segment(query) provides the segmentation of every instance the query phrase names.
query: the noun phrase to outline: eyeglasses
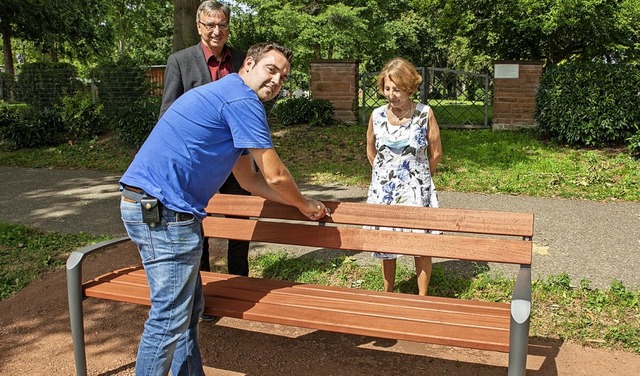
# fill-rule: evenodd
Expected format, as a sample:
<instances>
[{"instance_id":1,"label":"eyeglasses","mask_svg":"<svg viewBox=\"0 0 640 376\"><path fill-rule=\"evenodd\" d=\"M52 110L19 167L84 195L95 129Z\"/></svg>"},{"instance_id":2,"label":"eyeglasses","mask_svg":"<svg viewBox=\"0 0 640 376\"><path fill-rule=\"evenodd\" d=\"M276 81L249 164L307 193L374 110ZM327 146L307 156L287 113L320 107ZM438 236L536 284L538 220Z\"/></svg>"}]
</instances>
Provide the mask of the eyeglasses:
<instances>
[{"instance_id":1,"label":"eyeglasses","mask_svg":"<svg viewBox=\"0 0 640 376\"><path fill-rule=\"evenodd\" d=\"M216 28L217 27L219 31L224 31L228 30L229 26L228 24L215 24L217 23L206 24L200 21L198 21L198 23L205 27L207 31L214 31Z\"/></svg>"}]
</instances>

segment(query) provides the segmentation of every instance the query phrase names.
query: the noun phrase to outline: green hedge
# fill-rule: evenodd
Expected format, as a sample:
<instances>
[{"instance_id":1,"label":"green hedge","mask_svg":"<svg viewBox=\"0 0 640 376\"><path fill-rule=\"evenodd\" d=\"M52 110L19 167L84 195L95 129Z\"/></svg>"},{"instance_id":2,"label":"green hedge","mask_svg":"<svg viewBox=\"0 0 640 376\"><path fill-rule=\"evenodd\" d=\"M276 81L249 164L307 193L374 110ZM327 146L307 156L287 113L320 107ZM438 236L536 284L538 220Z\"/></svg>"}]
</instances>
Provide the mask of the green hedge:
<instances>
[{"instance_id":1,"label":"green hedge","mask_svg":"<svg viewBox=\"0 0 640 376\"><path fill-rule=\"evenodd\" d=\"M77 70L72 64L63 63L37 62L22 65L16 80L15 86L16 96L15 100L19 102L23 102L33 106L42 108L49 107L60 104L65 96L73 95L83 87L77 76Z\"/></svg>"},{"instance_id":2,"label":"green hedge","mask_svg":"<svg viewBox=\"0 0 640 376\"><path fill-rule=\"evenodd\" d=\"M303 123L315 126L330 124L333 120L334 113L334 109L330 101L324 99L320 99L301 96L303 97L291 97L279 100L276 104L272 112L283 125L303 124Z\"/></svg>"},{"instance_id":3,"label":"green hedge","mask_svg":"<svg viewBox=\"0 0 640 376\"><path fill-rule=\"evenodd\" d=\"M541 134L568 145L603 146L611 144L628 143L631 137L639 132L640 122L640 69L636 66L621 64L608 64L601 62L580 63L572 62L548 69L542 75L536 101L536 118Z\"/></svg>"}]
</instances>

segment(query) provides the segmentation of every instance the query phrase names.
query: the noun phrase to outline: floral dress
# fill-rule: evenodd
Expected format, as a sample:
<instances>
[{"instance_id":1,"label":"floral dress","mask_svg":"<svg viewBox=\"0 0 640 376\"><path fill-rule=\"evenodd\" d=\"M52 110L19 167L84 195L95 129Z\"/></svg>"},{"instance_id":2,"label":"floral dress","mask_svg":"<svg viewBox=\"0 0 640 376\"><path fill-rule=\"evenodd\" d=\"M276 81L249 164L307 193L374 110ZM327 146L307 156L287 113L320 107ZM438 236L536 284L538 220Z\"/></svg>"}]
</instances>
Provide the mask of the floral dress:
<instances>
[{"instance_id":1,"label":"floral dress","mask_svg":"<svg viewBox=\"0 0 640 376\"><path fill-rule=\"evenodd\" d=\"M375 109L372 114L373 128L376 153L372 168L372 177L368 193L367 203L431 207L438 207L437 193L431 177L427 152L428 148L428 123L430 107L419 102L410 121L399 126L389 125L386 105ZM393 259L399 256L395 254L379 253L374 253L373 256L380 259ZM425 231L398 228L376 227L383 230L423 232Z\"/></svg>"}]
</instances>

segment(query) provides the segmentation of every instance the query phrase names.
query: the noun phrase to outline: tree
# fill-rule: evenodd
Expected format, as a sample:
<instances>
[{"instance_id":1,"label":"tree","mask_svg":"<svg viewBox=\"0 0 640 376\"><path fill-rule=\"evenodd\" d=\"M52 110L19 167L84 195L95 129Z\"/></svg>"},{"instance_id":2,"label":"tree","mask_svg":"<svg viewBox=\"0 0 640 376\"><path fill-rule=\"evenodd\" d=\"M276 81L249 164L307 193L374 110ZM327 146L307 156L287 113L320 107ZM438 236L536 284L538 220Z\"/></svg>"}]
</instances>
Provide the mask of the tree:
<instances>
[{"instance_id":1,"label":"tree","mask_svg":"<svg viewBox=\"0 0 640 376\"><path fill-rule=\"evenodd\" d=\"M195 44L200 39L196 29L195 24L196 13L201 1L199 0L174 0L174 19L173 38L172 51L175 52L189 46Z\"/></svg>"},{"instance_id":2,"label":"tree","mask_svg":"<svg viewBox=\"0 0 640 376\"><path fill-rule=\"evenodd\" d=\"M3 0L3 4L0 8L0 32L2 32L5 70L12 76L14 75L13 54L10 41L15 38L33 42L42 51L48 53L52 61L57 61L60 53L81 59L87 57L91 51L95 52L100 50L106 35L100 27L100 23L104 18L106 9L102 1L94 0Z\"/></svg>"},{"instance_id":3,"label":"tree","mask_svg":"<svg viewBox=\"0 0 640 376\"><path fill-rule=\"evenodd\" d=\"M107 49L119 57L129 57L146 64L163 64L171 50L171 38L173 26L173 4L164 0L111 0L106 2L108 6L108 12L106 18L106 25L113 35L112 41L106 45L110 47ZM192 21L189 25L193 30L193 16Z\"/></svg>"},{"instance_id":4,"label":"tree","mask_svg":"<svg viewBox=\"0 0 640 376\"><path fill-rule=\"evenodd\" d=\"M638 45L640 29L640 5L638 0L464 0L461 4L462 10L473 15L470 25L464 32L469 41L470 48L477 54L487 54L496 59L539 59L554 64L567 60L582 60L604 59L608 61L620 61L638 59Z\"/></svg>"},{"instance_id":5,"label":"tree","mask_svg":"<svg viewBox=\"0 0 640 376\"><path fill-rule=\"evenodd\" d=\"M34 35L36 38L41 37L41 31L35 26L42 17L38 15L39 11L33 0L4 0L3 4L0 8L0 33L2 33L3 45L3 59L5 70L12 78L15 73L13 59L13 53L11 45L11 39L15 37L23 38L29 35ZM30 22L29 15L29 10L33 10L33 18Z\"/></svg>"}]
</instances>

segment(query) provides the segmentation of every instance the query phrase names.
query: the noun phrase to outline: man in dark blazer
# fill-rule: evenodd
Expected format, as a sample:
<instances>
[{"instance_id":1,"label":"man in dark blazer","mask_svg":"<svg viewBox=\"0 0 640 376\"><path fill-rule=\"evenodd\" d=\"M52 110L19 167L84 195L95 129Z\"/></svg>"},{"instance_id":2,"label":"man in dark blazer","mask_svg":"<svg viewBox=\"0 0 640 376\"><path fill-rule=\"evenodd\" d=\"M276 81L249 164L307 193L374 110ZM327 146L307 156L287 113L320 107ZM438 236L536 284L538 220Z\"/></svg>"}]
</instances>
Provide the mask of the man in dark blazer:
<instances>
[{"instance_id":1,"label":"man in dark blazer","mask_svg":"<svg viewBox=\"0 0 640 376\"><path fill-rule=\"evenodd\" d=\"M239 72L245 58L246 53L226 45L229 33L230 8L226 5L215 1L209 0L204 2L199 6L196 17L196 24L201 40L197 45L183 49L169 56L165 71L164 88L160 113L160 118L174 101L188 90L217 80L228 74ZM249 242L229 240L227 259L229 274L248 276L249 271L248 256ZM249 192L241 188L235 177L232 173L219 190L220 193L249 195ZM200 270L210 271L210 266L208 244L208 238L204 238L204 242ZM214 321L214 318L204 316L204 320Z\"/></svg>"}]
</instances>

